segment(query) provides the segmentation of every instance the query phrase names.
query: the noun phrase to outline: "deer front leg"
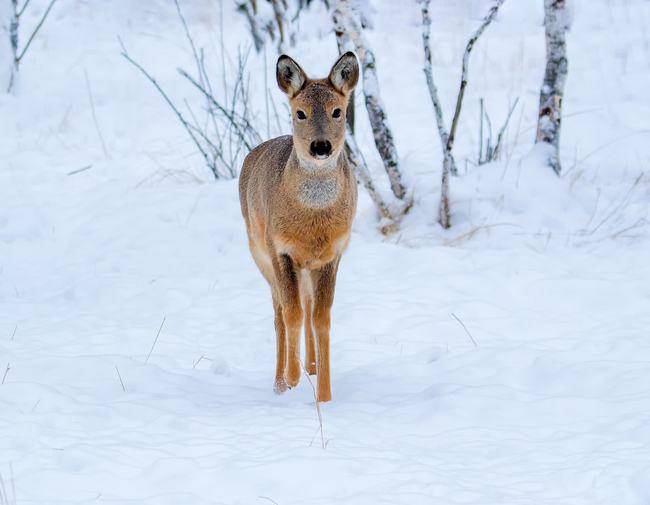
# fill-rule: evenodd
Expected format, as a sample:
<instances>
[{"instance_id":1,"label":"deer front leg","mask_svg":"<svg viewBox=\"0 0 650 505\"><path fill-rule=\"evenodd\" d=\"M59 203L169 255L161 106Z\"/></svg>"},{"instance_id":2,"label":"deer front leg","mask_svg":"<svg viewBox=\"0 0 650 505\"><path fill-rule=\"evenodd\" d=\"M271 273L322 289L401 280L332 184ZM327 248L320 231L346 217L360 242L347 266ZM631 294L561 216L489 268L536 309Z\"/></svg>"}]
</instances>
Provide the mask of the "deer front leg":
<instances>
[{"instance_id":1,"label":"deer front leg","mask_svg":"<svg viewBox=\"0 0 650 505\"><path fill-rule=\"evenodd\" d=\"M317 401L322 402L331 401L329 348L330 326L330 312L333 301L339 258L319 269L312 272L312 279L314 290L313 324L316 335L318 355L317 362Z\"/></svg>"},{"instance_id":2,"label":"deer front leg","mask_svg":"<svg viewBox=\"0 0 650 505\"><path fill-rule=\"evenodd\" d=\"M305 366L306 372L310 375L316 375L316 357L315 340L313 332L313 326L312 322L313 318L313 302L311 297L309 297L305 300L304 329L305 337Z\"/></svg>"},{"instance_id":3,"label":"deer front leg","mask_svg":"<svg viewBox=\"0 0 650 505\"><path fill-rule=\"evenodd\" d=\"M278 285L278 290L286 336L287 355L287 363L284 376L289 387L294 387L298 384L300 377L300 336L303 316L301 306L297 274L292 260L287 254L282 254L273 261L273 265Z\"/></svg>"},{"instance_id":4,"label":"deer front leg","mask_svg":"<svg viewBox=\"0 0 650 505\"><path fill-rule=\"evenodd\" d=\"M277 394L281 394L285 392L288 387L285 377L286 361L286 334L282 311L282 307L277 296L274 291L273 296L274 318L274 323L276 334L276 368L274 386L274 392Z\"/></svg>"}]
</instances>

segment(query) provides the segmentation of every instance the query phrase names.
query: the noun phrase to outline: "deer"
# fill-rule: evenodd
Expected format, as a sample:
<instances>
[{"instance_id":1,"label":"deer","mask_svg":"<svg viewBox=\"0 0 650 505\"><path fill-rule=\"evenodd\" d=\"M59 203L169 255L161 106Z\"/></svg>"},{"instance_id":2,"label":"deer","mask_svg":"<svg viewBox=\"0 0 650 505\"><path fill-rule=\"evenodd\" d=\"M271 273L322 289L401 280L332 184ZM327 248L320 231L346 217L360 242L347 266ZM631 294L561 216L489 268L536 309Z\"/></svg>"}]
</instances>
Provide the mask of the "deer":
<instances>
[{"instance_id":1,"label":"deer","mask_svg":"<svg viewBox=\"0 0 650 505\"><path fill-rule=\"evenodd\" d=\"M311 79L295 60L282 54L276 63L276 78L279 88L287 95L292 117L292 134L273 138L254 148L244 159L239 181L240 204L246 227L250 252L258 268L271 288L276 338L276 362L274 390L278 395L297 386L301 376L300 339L303 323L305 344L305 373L317 376L316 402L331 401L330 362L330 339L331 311L340 259L349 242L357 203L357 184L345 151L346 115L349 98L359 79L359 67L355 53L347 52L336 61L327 78Z\"/></svg>"}]
</instances>

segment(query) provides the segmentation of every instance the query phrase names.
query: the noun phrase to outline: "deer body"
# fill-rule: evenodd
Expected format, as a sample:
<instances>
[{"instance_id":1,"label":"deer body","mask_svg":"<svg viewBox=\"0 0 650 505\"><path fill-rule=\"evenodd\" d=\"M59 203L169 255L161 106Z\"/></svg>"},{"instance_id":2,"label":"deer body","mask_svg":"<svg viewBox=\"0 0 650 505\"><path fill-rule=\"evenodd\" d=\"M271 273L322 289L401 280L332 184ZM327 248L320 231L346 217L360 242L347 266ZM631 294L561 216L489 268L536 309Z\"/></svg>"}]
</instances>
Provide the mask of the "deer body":
<instances>
[{"instance_id":1,"label":"deer body","mask_svg":"<svg viewBox=\"0 0 650 505\"><path fill-rule=\"evenodd\" d=\"M259 269L270 285L274 309L277 345L276 368L274 389L278 394L297 384L301 375L300 334L304 322L305 331L305 367L308 373L318 375L317 401L331 400L329 356L330 311L333 300L337 270L341 256L348 243L357 200L357 186L343 149L345 136L345 114L348 98L358 79L357 58L351 53L345 53L334 66L327 79L309 80L298 64L286 56L279 57L277 69L278 84L289 97L293 119L293 134L272 139L256 147L245 159L240 177L239 187L241 208L245 220L251 253Z\"/></svg>"}]
</instances>

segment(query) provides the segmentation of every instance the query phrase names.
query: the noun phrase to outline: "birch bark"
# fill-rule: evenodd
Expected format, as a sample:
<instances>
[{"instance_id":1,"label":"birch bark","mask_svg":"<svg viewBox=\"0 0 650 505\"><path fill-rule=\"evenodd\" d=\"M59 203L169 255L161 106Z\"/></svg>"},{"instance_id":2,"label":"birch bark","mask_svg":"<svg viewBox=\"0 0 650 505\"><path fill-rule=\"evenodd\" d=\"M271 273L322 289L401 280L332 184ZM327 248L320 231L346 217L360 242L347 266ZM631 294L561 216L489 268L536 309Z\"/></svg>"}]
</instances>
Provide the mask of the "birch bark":
<instances>
[{"instance_id":1,"label":"birch bark","mask_svg":"<svg viewBox=\"0 0 650 505\"><path fill-rule=\"evenodd\" d=\"M544 0L545 13L546 65L544 80L540 92L539 115L536 138L536 143L548 143L551 147L548 164L559 176L561 172L561 165L559 155L559 146L561 126L562 106L565 85L568 73L568 61L566 51L566 32L568 28L568 17L566 0Z\"/></svg>"},{"instance_id":2,"label":"birch bark","mask_svg":"<svg viewBox=\"0 0 650 505\"><path fill-rule=\"evenodd\" d=\"M338 0L334 8L332 15L335 25L342 34L350 39L361 62L365 103L371 125L376 146L389 179L392 192L398 199L402 200L406 198L407 194L399 168L398 157L392 132L388 124L387 115L380 96L375 57L364 35L359 16L350 5L349 0Z\"/></svg>"}]
</instances>

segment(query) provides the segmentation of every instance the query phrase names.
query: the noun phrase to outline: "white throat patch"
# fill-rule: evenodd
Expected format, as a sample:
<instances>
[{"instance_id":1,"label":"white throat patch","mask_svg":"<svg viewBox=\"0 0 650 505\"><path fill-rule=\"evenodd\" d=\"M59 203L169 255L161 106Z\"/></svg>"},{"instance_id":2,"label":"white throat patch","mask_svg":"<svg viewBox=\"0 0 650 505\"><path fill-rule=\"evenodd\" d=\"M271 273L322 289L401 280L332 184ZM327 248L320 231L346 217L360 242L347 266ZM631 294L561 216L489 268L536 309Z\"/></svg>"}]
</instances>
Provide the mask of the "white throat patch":
<instances>
[{"instance_id":1,"label":"white throat patch","mask_svg":"<svg viewBox=\"0 0 650 505\"><path fill-rule=\"evenodd\" d=\"M307 179L300 184L298 197L300 202L304 205L311 208L325 208L335 203L338 198L340 191L339 183L337 177L318 177Z\"/></svg>"}]
</instances>

